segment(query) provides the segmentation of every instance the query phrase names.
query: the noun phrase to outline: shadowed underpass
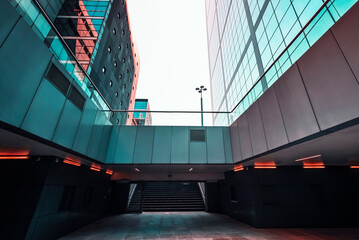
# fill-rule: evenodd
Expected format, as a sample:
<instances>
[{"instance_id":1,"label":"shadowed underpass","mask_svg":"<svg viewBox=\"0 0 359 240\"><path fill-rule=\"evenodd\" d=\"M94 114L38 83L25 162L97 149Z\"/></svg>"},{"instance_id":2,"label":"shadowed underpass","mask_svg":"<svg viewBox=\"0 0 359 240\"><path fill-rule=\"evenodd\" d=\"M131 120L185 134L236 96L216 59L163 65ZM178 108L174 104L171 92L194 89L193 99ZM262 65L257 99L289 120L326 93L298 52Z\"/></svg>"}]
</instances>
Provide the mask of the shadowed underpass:
<instances>
[{"instance_id":1,"label":"shadowed underpass","mask_svg":"<svg viewBox=\"0 0 359 240\"><path fill-rule=\"evenodd\" d=\"M201 212L148 212L141 214L125 214L104 218L82 228L62 238L62 240L91 239L91 240L100 239L114 240L121 239L200 239L204 240L215 239L239 239L243 240L248 239L271 239L276 240L281 239L286 240L313 239L359 239L359 229L347 228L331 228L303 229L299 228L273 229L261 229L255 228L224 215Z\"/></svg>"}]
</instances>

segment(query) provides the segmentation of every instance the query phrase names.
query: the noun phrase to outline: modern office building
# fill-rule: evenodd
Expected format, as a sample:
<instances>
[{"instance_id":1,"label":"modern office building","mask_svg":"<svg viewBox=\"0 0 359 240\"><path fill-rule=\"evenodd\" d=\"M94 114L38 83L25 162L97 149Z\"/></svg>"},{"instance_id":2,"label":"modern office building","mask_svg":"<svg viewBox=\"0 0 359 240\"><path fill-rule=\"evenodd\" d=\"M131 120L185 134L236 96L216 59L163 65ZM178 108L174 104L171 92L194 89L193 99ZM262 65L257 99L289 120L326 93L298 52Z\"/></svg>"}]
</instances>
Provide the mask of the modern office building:
<instances>
[{"instance_id":1,"label":"modern office building","mask_svg":"<svg viewBox=\"0 0 359 240\"><path fill-rule=\"evenodd\" d=\"M291 239L316 234L327 240L332 237L329 230L257 230L253 227L273 228L358 227L359 147L359 2L350 0L304 1L246 1L206 1L209 50L214 110L225 111L215 116L215 124L223 126L127 126L134 119L125 109L135 107L134 93L138 79L140 63L127 12L125 0L73 1L8 0L0 2L0 135L1 235L3 239L56 239L108 215L114 216L91 226L92 236L83 236L84 229L69 238L127 238L169 238L177 234L184 238L191 237L190 226L198 226L200 234L211 232L211 237L223 238L224 231L233 237L233 224L224 226L217 213L230 216L253 226L244 225L244 233L238 232L238 237L257 236L268 233L273 238ZM359 233L349 229L333 229L334 234L342 238L355 238ZM156 214L117 215L125 212L164 211ZM168 211L207 211L175 216ZM149 109L148 102L140 109ZM130 228L135 229L130 235L126 231Z\"/></svg>"},{"instance_id":2,"label":"modern office building","mask_svg":"<svg viewBox=\"0 0 359 240\"><path fill-rule=\"evenodd\" d=\"M134 112L133 115L133 125L140 126L148 125L152 125L152 117L150 112ZM150 111L150 107L149 104L148 99L136 99L135 102L134 110L141 110Z\"/></svg>"},{"instance_id":3,"label":"modern office building","mask_svg":"<svg viewBox=\"0 0 359 240\"><path fill-rule=\"evenodd\" d=\"M349 1L297 0L269 1L244 0L234 1L228 0L222 1L206 0L206 14L208 47L213 108L216 111L233 111L230 115L218 114L214 115L214 125L228 125L232 123L257 99L276 81L353 5L356 1ZM323 11L312 20L312 16L325 4L328 11ZM307 24L311 25L302 32L301 31Z\"/></svg>"}]
</instances>

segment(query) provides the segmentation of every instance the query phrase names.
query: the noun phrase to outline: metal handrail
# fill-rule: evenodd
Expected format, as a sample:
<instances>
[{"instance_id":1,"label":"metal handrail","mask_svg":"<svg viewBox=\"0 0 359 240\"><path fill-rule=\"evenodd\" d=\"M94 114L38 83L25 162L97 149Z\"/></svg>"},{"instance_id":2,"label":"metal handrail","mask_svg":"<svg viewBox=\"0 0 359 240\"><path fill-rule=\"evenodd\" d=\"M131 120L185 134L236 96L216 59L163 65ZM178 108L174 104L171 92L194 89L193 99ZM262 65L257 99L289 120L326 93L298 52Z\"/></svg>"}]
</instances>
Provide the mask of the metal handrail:
<instances>
[{"instance_id":1,"label":"metal handrail","mask_svg":"<svg viewBox=\"0 0 359 240\"><path fill-rule=\"evenodd\" d=\"M137 184L134 184L134 186L130 192L129 194L127 206L128 208L130 204L134 193L137 187Z\"/></svg>"},{"instance_id":2,"label":"metal handrail","mask_svg":"<svg viewBox=\"0 0 359 240\"><path fill-rule=\"evenodd\" d=\"M331 0L326 0L321 6L290 42L279 55L272 63L264 72L255 83L249 90L239 101L231 111L187 111L157 110L128 110L112 109L108 103L98 89L95 84L79 62L72 51L69 47L64 39L57 29L48 16L46 12L42 7L38 0L33 0L36 6L54 31L60 40L64 45L79 66L82 71L86 76L92 85L111 112L133 112L166 113L205 113L224 114L228 114L233 113L236 109L244 100L251 92L280 58L291 46L298 38L304 31L314 19L327 5Z\"/></svg>"},{"instance_id":3,"label":"metal handrail","mask_svg":"<svg viewBox=\"0 0 359 240\"><path fill-rule=\"evenodd\" d=\"M201 182L196 183L198 184L202 197L204 204L206 204L206 199L205 201L206 197L202 188Z\"/></svg>"}]
</instances>

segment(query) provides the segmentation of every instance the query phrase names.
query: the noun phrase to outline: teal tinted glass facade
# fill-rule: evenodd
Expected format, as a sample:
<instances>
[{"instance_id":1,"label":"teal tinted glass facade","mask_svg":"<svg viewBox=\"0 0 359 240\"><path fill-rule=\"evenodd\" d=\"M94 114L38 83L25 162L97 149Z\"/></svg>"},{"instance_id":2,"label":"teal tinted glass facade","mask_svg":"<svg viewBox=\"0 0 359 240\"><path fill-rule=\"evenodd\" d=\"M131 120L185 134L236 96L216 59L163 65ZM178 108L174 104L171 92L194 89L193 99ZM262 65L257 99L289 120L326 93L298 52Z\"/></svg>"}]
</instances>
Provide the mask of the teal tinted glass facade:
<instances>
[{"instance_id":1,"label":"teal tinted glass facade","mask_svg":"<svg viewBox=\"0 0 359 240\"><path fill-rule=\"evenodd\" d=\"M79 66L74 59L71 54L66 48L51 28L50 24L46 20L44 16L40 12L32 0L9 0L10 3L24 19L31 28L38 36L49 48L59 62L64 66L66 70L80 87L81 87L85 94L92 99L95 104L101 109L108 110L105 102L101 98ZM92 13L99 12L103 13L102 26L100 30L98 38L101 39L104 25L105 25L107 17L111 8L112 0L100 0L98 1L91 1L91 6L95 7L97 10ZM59 13L65 0L58 0L50 1L46 1L41 1L41 5L51 20L54 21L56 17ZM92 57L95 57L98 47L97 43ZM83 1L84 4L89 1Z\"/></svg>"},{"instance_id":2,"label":"teal tinted glass facade","mask_svg":"<svg viewBox=\"0 0 359 240\"><path fill-rule=\"evenodd\" d=\"M146 101L140 101L136 100L135 103L134 109L137 110L146 110L147 108L147 106L148 102ZM133 114L134 118L146 118L146 112L134 112Z\"/></svg>"},{"instance_id":3,"label":"teal tinted glass facade","mask_svg":"<svg viewBox=\"0 0 359 240\"><path fill-rule=\"evenodd\" d=\"M314 0L228 0L222 1L206 0L206 13L208 45L213 111L231 111L239 101L243 100L232 114L214 114L214 125L229 125L236 119L294 63L357 1L353 0L334 0L330 1ZM318 12L316 18L310 19ZM305 30L299 34L302 29Z\"/></svg>"},{"instance_id":4,"label":"teal tinted glass facade","mask_svg":"<svg viewBox=\"0 0 359 240\"><path fill-rule=\"evenodd\" d=\"M133 115L133 125L152 125L152 118L151 113L147 112L134 112ZM145 110L149 111L150 109L148 99L136 99L135 101L134 110Z\"/></svg>"}]
</instances>

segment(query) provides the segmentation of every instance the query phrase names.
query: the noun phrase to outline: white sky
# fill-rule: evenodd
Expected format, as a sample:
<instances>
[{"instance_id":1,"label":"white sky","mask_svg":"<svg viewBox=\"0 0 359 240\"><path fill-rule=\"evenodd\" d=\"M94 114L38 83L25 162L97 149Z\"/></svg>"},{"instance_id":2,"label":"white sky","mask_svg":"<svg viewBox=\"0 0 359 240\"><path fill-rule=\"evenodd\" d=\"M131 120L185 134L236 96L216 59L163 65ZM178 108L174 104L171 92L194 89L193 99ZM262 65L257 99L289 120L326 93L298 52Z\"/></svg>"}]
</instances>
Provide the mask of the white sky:
<instances>
[{"instance_id":1,"label":"white sky","mask_svg":"<svg viewBox=\"0 0 359 240\"><path fill-rule=\"evenodd\" d=\"M204 93L204 110L211 111L211 98L209 78L208 57L205 14L205 0L127 0L132 31L136 40L141 64L136 98L148 98L152 110L200 110L200 94L194 90L202 84L209 89ZM200 114L166 114L152 113L153 125L200 125ZM204 126L212 125L212 114L204 114Z\"/></svg>"}]
</instances>

